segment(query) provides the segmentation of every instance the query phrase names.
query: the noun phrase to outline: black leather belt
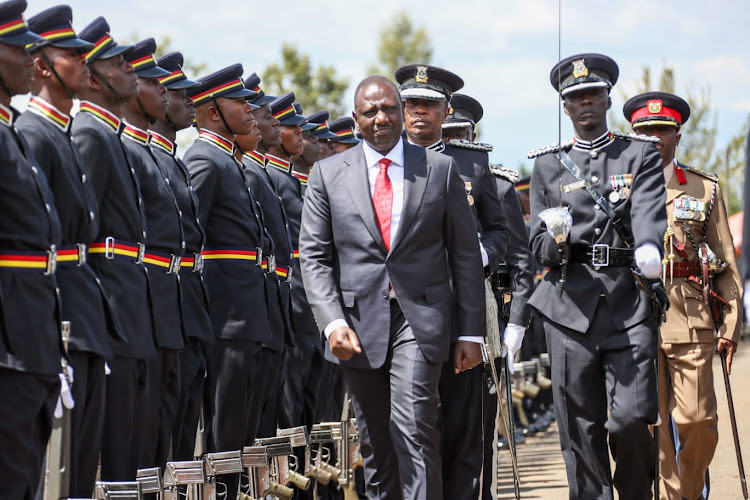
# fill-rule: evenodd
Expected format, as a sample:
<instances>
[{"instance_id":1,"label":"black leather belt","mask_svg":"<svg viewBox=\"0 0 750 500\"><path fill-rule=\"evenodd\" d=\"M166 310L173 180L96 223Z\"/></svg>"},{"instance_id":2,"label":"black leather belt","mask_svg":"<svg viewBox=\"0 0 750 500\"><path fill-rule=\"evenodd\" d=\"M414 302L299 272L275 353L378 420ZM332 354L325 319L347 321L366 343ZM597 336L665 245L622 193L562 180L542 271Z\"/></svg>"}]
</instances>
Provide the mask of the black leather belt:
<instances>
[{"instance_id":1,"label":"black leather belt","mask_svg":"<svg viewBox=\"0 0 750 500\"><path fill-rule=\"evenodd\" d=\"M596 244L591 246L585 245L572 245L570 253L570 261L583 264L587 264L596 267L630 267L634 265L634 253L632 249L611 247L605 244Z\"/></svg>"}]
</instances>

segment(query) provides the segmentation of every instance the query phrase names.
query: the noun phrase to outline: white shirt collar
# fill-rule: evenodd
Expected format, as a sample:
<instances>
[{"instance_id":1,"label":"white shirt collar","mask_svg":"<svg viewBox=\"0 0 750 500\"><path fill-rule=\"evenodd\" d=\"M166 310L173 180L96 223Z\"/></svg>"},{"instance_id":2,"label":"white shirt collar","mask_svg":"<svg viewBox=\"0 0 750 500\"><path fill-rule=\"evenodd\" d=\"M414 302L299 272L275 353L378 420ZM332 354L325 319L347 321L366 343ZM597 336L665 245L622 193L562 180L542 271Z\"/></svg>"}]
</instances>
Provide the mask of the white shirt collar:
<instances>
[{"instance_id":1,"label":"white shirt collar","mask_svg":"<svg viewBox=\"0 0 750 500\"><path fill-rule=\"evenodd\" d=\"M377 165L379 160L386 158L392 161L390 162L399 166L404 166L404 152L403 139L401 138L387 154L383 155L374 149L365 141L363 141L363 150L368 168L372 167Z\"/></svg>"}]
</instances>

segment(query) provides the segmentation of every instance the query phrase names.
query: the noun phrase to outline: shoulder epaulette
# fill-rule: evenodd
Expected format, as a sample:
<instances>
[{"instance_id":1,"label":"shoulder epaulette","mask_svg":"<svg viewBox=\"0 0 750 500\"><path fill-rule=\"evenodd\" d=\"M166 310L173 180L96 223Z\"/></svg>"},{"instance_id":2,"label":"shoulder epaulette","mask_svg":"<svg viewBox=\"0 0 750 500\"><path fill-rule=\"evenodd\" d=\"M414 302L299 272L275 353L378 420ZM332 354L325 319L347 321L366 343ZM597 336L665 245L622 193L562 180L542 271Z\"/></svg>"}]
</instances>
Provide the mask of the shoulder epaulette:
<instances>
[{"instance_id":1,"label":"shoulder epaulette","mask_svg":"<svg viewBox=\"0 0 750 500\"><path fill-rule=\"evenodd\" d=\"M611 131L612 135L618 138L627 140L647 142L656 144L661 142L658 137L650 136L643 134L628 133L617 131Z\"/></svg>"},{"instance_id":2,"label":"shoulder epaulette","mask_svg":"<svg viewBox=\"0 0 750 500\"><path fill-rule=\"evenodd\" d=\"M497 177L505 179L514 184L519 180L520 176L516 170L510 169L499 164L491 164L489 165L491 173Z\"/></svg>"},{"instance_id":3,"label":"shoulder epaulette","mask_svg":"<svg viewBox=\"0 0 750 500\"><path fill-rule=\"evenodd\" d=\"M528 159L533 159L548 153L554 153L566 148L572 147L575 143L575 139L570 139L561 143L556 143L534 150L530 151L527 155Z\"/></svg>"},{"instance_id":4,"label":"shoulder epaulette","mask_svg":"<svg viewBox=\"0 0 750 500\"><path fill-rule=\"evenodd\" d=\"M447 143L457 148L467 149L485 152L490 152L494 149L492 145L486 143L482 143L474 142L462 139L453 139Z\"/></svg>"},{"instance_id":5,"label":"shoulder epaulette","mask_svg":"<svg viewBox=\"0 0 750 500\"><path fill-rule=\"evenodd\" d=\"M704 171L691 166L687 166L680 164L680 167L686 170L701 176L705 177L714 182L718 182L718 177L716 173Z\"/></svg>"}]
</instances>

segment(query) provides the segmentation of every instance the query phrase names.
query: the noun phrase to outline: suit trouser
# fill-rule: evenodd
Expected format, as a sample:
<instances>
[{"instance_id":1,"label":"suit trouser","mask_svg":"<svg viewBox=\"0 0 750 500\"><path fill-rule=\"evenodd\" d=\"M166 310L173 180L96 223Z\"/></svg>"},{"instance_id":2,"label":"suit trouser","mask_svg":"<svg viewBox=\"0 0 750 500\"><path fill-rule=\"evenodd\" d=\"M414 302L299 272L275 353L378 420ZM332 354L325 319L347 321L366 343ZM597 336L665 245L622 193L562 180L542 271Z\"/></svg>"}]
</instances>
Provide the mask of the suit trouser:
<instances>
[{"instance_id":1,"label":"suit trouser","mask_svg":"<svg viewBox=\"0 0 750 500\"><path fill-rule=\"evenodd\" d=\"M618 490L620 500L650 499L656 458L656 448L648 426L656 421L658 411L656 371L655 367L656 345L655 328L651 318L625 330L617 330L612 321L606 300L601 297L587 333L582 334L545 319L545 329L551 361L553 390L562 453L566 466L570 499L613 499L612 484ZM612 480L607 443L608 433L610 450L616 463L616 471Z\"/></svg>"},{"instance_id":2,"label":"suit trouser","mask_svg":"<svg viewBox=\"0 0 750 500\"><path fill-rule=\"evenodd\" d=\"M60 381L57 375L47 376L12 370L0 367L0 407L0 499L29 500L34 499L37 489L43 485L43 477L39 474L43 469L46 448L52 429L53 413L60 388Z\"/></svg>"},{"instance_id":3,"label":"suit trouser","mask_svg":"<svg viewBox=\"0 0 750 500\"><path fill-rule=\"evenodd\" d=\"M718 442L717 415L717 404L713 383L712 363L714 348L713 343L670 344L662 343L659 353L659 410L663 425L659 426L661 448L660 453L660 499L679 499L683 497L692 500L699 498L703 490L706 471L712 459ZM668 423L670 414L676 425L681 445L678 466L673 447L667 444L672 442Z\"/></svg>"},{"instance_id":4,"label":"suit trouser","mask_svg":"<svg viewBox=\"0 0 750 500\"><path fill-rule=\"evenodd\" d=\"M439 453L439 433L437 427L439 396L438 392L441 364L429 362L422 353L409 325L396 300L391 300L390 347L384 365L375 369L362 369L342 367L344 378L353 398L353 406L360 434L361 453L363 458L368 497L373 500L399 499L412 500L441 500L442 496L441 465Z\"/></svg>"},{"instance_id":5,"label":"suit trouser","mask_svg":"<svg viewBox=\"0 0 750 500\"><path fill-rule=\"evenodd\" d=\"M72 388L75 405L71 412L70 461L70 479L69 492L71 497L91 497L95 484L103 438L106 378L104 368L105 362L104 358L95 353L72 350L69 353L70 362L74 370L74 381Z\"/></svg>"},{"instance_id":6,"label":"suit trouser","mask_svg":"<svg viewBox=\"0 0 750 500\"><path fill-rule=\"evenodd\" d=\"M206 363L202 341L195 338L189 338L186 346L179 354L180 376L182 389L178 406L172 438L173 442L173 459L177 461L191 460L194 458L196 434L203 400Z\"/></svg>"},{"instance_id":7,"label":"suit trouser","mask_svg":"<svg viewBox=\"0 0 750 500\"><path fill-rule=\"evenodd\" d=\"M134 481L136 477L140 437L144 430L141 426L146 421L151 412L146 394L148 374L146 360L121 357L115 357L108 362L112 372L106 377L105 400L105 417L101 461L101 480L106 481Z\"/></svg>"},{"instance_id":8,"label":"suit trouser","mask_svg":"<svg viewBox=\"0 0 750 500\"><path fill-rule=\"evenodd\" d=\"M478 498L484 452L483 431L483 369L481 365L458 374L454 374L454 357L455 345L451 345L449 359L442 366L439 386L440 400L440 421L442 457L443 495L444 499L461 500L474 500Z\"/></svg>"},{"instance_id":9,"label":"suit trouser","mask_svg":"<svg viewBox=\"0 0 750 500\"><path fill-rule=\"evenodd\" d=\"M484 451L482 472L481 491L479 498L483 500L492 500L497 498L498 452L498 399L497 394L490 394L488 385L485 383L482 391L483 405L483 411ZM498 392L503 389L497 388Z\"/></svg>"},{"instance_id":10,"label":"suit trouser","mask_svg":"<svg viewBox=\"0 0 750 500\"><path fill-rule=\"evenodd\" d=\"M217 339L206 354L207 367L205 412L208 448L209 452L218 452L242 450L245 443L251 401L256 384L260 385L258 378L261 354L262 342ZM222 475L218 480L226 486L228 499L234 499L237 495L239 484L239 474Z\"/></svg>"}]
</instances>

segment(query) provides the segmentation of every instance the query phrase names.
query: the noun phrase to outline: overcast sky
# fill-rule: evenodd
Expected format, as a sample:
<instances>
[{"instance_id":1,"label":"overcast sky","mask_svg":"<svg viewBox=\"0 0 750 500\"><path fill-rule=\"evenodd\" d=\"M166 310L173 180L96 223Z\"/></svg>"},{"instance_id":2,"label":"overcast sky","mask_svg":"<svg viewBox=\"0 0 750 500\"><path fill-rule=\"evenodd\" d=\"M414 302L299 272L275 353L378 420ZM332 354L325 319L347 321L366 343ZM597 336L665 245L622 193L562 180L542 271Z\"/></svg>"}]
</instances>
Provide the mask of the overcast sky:
<instances>
[{"instance_id":1,"label":"overcast sky","mask_svg":"<svg viewBox=\"0 0 750 500\"><path fill-rule=\"evenodd\" d=\"M325 0L321 1L183 0L147 0L111 1L71 0L77 32L100 14L106 17L116 40L137 34L144 38L170 35L173 46L189 58L207 63L210 71L241 61L247 74L261 71L270 63L279 60L282 42L293 42L317 64L335 65L339 74L349 77L352 90L370 64L375 63L379 31L398 10L406 9L414 22L427 28L433 45L433 63L459 74L467 84L461 92L471 95L483 103L482 140L495 146L490 160L515 168L526 162L527 151L558 141L558 97L549 82L549 72L558 59L558 0L465 0L450 2L439 0ZM619 88L632 93L643 66L649 65L657 76L665 65L674 68L678 93L710 87L712 104L716 111L720 148L742 127L750 112L750 12L746 0L630 0L626 2L562 0L561 57L583 52L601 52L615 59L620 66L620 80L613 94L613 108L620 117L623 101ZM59 2L52 0L30 0L26 18ZM569 120L563 115L563 139L573 136Z\"/></svg>"}]
</instances>

